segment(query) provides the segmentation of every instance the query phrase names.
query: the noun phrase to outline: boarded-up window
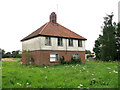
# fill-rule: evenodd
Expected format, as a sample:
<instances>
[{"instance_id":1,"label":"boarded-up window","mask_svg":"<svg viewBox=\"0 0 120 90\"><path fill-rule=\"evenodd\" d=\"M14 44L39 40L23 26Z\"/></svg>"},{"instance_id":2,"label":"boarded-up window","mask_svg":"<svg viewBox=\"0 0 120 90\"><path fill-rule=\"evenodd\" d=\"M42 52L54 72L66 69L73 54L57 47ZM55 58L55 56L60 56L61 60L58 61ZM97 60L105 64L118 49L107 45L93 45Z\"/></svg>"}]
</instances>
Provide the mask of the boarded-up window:
<instances>
[{"instance_id":1,"label":"boarded-up window","mask_svg":"<svg viewBox=\"0 0 120 90\"><path fill-rule=\"evenodd\" d=\"M46 37L45 40L45 45L51 45L51 37Z\"/></svg>"},{"instance_id":2,"label":"boarded-up window","mask_svg":"<svg viewBox=\"0 0 120 90\"><path fill-rule=\"evenodd\" d=\"M50 62L53 62L58 61L59 55L57 54L52 54L54 53L50 54Z\"/></svg>"}]
</instances>

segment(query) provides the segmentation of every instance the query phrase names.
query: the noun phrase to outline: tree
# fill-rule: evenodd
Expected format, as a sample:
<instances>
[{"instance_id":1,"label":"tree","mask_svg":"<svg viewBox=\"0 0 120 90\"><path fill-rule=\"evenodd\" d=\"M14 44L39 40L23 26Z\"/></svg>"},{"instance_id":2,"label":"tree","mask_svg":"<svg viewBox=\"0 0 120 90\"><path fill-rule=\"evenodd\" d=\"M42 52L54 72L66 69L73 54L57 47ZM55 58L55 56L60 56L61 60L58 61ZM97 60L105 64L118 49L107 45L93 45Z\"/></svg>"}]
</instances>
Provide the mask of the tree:
<instances>
[{"instance_id":1,"label":"tree","mask_svg":"<svg viewBox=\"0 0 120 90\"><path fill-rule=\"evenodd\" d=\"M104 17L104 21L105 19L103 29L103 34L100 39L100 42L102 46L101 47L100 51L101 59L105 61L114 60L115 60L116 54L116 48L115 44L116 42L115 35L114 31L115 33L115 27L112 22L113 14L109 15L106 16L108 17Z\"/></svg>"},{"instance_id":2,"label":"tree","mask_svg":"<svg viewBox=\"0 0 120 90\"><path fill-rule=\"evenodd\" d=\"M119 22L116 27L115 35L116 39L116 44L117 54L116 59L120 60L120 22Z\"/></svg>"},{"instance_id":3,"label":"tree","mask_svg":"<svg viewBox=\"0 0 120 90\"><path fill-rule=\"evenodd\" d=\"M89 50L85 50L86 54L91 54L91 51Z\"/></svg>"},{"instance_id":4,"label":"tree","mask_svg":"<svg viewBox=\"0 0 120 90\"><path fill-rule=\"evenodd\" d=\"M98 60L100 60L100 46L101 44L99 40L100 40L101 35L98 36L100 37L96 40L95 41L95 45L93 49L94 54L95 53L97 61Z\"/></svg>"}]
</instances>

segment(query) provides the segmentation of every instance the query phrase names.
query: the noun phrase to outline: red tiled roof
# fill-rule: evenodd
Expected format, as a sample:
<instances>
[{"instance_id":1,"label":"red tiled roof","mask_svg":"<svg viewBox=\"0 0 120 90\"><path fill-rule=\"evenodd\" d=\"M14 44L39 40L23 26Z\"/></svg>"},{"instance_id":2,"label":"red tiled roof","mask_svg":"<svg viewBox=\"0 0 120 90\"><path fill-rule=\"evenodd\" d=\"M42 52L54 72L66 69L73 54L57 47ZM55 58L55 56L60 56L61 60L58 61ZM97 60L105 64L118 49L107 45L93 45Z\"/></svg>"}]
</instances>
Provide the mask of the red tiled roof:
<instances>
[{"instance_id":1,"label":"red tiled roof","mask_svg":"<svg viewBox=\"0 0 120 90\"><path fill-rule=\"evenodd\" d=\"M87 39L75 33L61 25L57 23L56 24L51 22L49 22L45 24L41 27L26 37L21 40L22 41L27 40L34 37L42 35L41 36L43 35L44 36L51 36L60 37L69 38L73 38L78 39L87 40Z\"/></svg>"}]
</instances>

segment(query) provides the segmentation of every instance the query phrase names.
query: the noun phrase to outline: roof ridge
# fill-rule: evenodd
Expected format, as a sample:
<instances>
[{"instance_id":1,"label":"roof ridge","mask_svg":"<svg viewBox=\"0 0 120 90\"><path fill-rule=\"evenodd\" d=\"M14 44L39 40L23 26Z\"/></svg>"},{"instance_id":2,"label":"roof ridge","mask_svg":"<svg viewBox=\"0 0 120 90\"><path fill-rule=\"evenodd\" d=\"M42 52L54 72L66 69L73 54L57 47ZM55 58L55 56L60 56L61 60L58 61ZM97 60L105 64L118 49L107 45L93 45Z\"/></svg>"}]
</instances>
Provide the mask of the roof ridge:
<instances>
[{"instance_id":1,"label":"roof ridge","mask_svg":"<svg viewBox=\"0 0 120 90\"><path fill-rule=\"evenodd\" d=\"M46 24L39 33L40 35L42 32L47 26L49 22L46 23Z\"/></svg>"}]
</instances>

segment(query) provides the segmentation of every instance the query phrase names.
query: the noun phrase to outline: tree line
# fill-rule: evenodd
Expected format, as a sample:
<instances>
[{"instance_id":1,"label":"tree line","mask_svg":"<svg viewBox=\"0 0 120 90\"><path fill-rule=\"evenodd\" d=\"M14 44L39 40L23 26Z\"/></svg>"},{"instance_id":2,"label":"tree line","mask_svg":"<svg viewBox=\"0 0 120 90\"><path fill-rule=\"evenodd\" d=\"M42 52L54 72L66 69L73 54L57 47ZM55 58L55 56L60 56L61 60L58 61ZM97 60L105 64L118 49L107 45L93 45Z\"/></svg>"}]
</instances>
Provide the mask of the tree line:
<instances>
[{"instance_id":1,"label":"tree line","mask_svg":"<svg viewBox=\"0 0 120 90\"><path fill-rule=\"evenodd\" d=\"M95 44L93 50L94 54L95 52L96 58L96 59L106 61L111 61L120 60L120 22L116 23L117 22L113 22L113 16L114 16L112 12L111 14L106 16L105 18L104 16L104 22L102 28L101 26L102 31L102 35L101 33L97 39L96 41L95 39Z\"/></svg>"},{"instance_id":2,"label":"tree line","mask_svg":"<svg viewBox=\"0 0 120 90\"><path fill-rule=\"evenodd\" d=\"M4 48L3 50L2 48L2 58L21 58L22 57L20 51L18 50L10 52L5 52Z\"/></svg>"}]
</instances>

